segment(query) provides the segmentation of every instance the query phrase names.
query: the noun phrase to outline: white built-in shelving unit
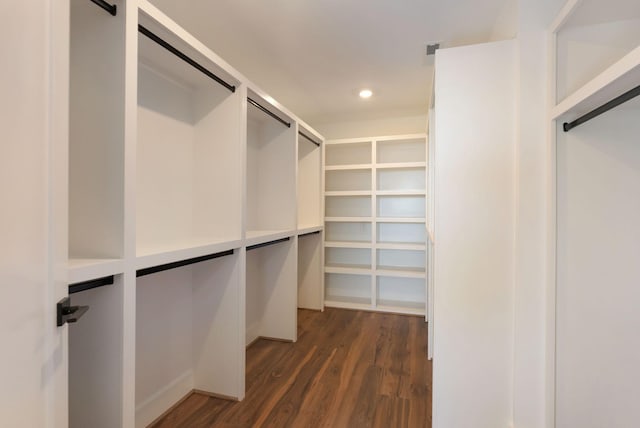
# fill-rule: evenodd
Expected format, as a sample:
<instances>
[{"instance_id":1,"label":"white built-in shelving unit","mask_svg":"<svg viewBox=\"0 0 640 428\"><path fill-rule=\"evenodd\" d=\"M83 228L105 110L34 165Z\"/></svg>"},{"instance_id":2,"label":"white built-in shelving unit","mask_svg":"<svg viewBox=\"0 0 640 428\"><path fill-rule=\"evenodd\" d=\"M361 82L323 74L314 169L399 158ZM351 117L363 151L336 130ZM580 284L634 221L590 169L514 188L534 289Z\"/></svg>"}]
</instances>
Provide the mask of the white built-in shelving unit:
<instances>
[{"instance_id":1,"label":"white built-in shelving unit","mask_svg":"<svg viewBox=\"0 0 640 428\"><path fill-rule=\"evenodd\" d=\"M72 304L90 308L69 330L69 414L71 427L145 427L194 390L239 401L245 396L245 347L259 336L293 342L297 340L297 308L324 309L323 262L322 136L278 103L146 0L114 0L115 16L88 0L71 0L68 280Z\"/></svg>"},{"instance_id":2,"label":"white built-in shelving unit","mask_svg":"<svg viewBox=\"0 0 640 428\"><path fill-rule=\"evenodd\" d=\"M326 142L324 159L325 185L324 189L325 203L325 302L326 306L426 315L426 228L426 136L420 134L357 139L331 140Z\"/></svg>"},{"instance_id":3,"label":"white built-in shelving unit","mask_svg":"<svg viewBox=\"0 0 640 428\"><path fill-rule=\"evenodd\" d=\"M555 364L549 374L549 396L554 398L555 426L634 426L639 416L634 398L638 396L640 373L635 362L640 358L640 343L635 326L640 322L636 303L640 297L637 285L640 280L640 269L635 255L640 254L640 231L637 220L640 215L640 139L640 98L632 96L640 94L640 3L634 0L597 1L593 0L571 0L561 11L551 29L551 55L555 63L549 80L555 83L551 92L550 124L553 159L553 203L555 233L549 251L556 269L555 292L551 294L555 310L551 311L548 345ZM584 116L621 96L628 100L584 121ZM585 328L584 320L598 313L596 321ZM606 373L606 379L595 373Z\"/></svg>"}]
</instances>

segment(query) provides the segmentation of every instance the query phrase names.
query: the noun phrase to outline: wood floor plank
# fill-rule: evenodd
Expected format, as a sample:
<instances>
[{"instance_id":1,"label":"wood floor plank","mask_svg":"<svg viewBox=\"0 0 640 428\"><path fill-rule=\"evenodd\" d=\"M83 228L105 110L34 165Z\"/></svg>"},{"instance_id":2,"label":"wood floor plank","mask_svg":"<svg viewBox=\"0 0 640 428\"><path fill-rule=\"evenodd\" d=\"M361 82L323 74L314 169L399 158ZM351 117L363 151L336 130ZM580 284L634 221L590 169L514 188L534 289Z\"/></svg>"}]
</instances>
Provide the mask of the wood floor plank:
<instances>
[{"instance_id":1,"label":"wood floor plank","mask_svg":"<svg viewBox=\"0 0 640 428\"><path fill-rule=\"evenodd\" d=\"M246 397L242 402L234 402L194 393L156 423L153 428L198 428L202 427L237 428L271 427L278 428L346 428L389 427L426 428L431 427L431 387L432 367L427 358L427 325L422 317L418 317L328 308L324 311L298 310L298 340L295 344L260 339L247 349Z\"/></svg>"}]
</instances>

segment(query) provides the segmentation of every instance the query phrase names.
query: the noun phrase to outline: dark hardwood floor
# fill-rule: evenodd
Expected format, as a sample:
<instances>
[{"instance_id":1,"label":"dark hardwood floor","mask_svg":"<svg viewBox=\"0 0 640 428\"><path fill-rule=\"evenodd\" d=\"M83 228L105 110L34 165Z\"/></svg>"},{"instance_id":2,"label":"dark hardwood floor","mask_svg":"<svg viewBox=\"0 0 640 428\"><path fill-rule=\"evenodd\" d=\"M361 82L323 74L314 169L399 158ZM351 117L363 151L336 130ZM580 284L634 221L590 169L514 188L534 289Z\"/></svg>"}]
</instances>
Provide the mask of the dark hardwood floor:
<instances>
[{"instance_id":1,"label":"dark hardwood floor","mask_svg":"<svg viewBox=\"0 0 640 428\"><path fill-rule=\"evenodd\" d=\"M298 343L285 343L260 339L247 349L246 397L242 402L228 401L194 393L152 426L156 428L193 427L251 428L256 427L301 427L353 428L366 427L394 428L403 427L418 428L431 427L431 386L432 366L426 355L427 345L427 325L422 317L417 317L326 308L325 312L300 310L298 314Z\"/></svg>"}]
</instances>

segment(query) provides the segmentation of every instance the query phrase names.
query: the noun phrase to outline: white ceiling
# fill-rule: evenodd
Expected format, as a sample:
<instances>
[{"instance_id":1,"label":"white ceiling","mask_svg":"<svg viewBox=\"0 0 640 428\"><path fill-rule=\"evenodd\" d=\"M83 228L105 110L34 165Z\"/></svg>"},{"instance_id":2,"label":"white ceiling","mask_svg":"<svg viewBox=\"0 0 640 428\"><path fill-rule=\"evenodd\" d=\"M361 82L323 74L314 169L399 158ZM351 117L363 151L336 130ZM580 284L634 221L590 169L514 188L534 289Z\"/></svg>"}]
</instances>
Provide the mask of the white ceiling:
<instances>
[{"instance_id":1,"label":"white ceiling","mask_svg":"<svg viewBox=\"0 0 640 428\"><path fill-rule=\"evenodd\" d=\"M476 43L514 35L516 0L198 0L150 0L158 7L268 93L311 125L336 121L361 120L426 113L434 62L425 56L427 42L439 41L445 47ZM371 88L375 95L367 101L360 100L356 94L363 87Z\"/></svg>"}]
</instances>

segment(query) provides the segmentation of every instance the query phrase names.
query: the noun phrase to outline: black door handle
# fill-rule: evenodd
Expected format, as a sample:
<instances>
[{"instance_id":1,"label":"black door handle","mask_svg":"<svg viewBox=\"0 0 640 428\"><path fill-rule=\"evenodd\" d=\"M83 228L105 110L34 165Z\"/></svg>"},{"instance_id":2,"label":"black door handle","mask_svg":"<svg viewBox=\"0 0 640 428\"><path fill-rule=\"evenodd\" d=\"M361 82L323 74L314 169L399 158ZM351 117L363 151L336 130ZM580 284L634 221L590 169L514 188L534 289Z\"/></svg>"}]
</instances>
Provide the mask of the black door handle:
<instances>
[{"instance_id":1,"label":"black door handle","mask_svg":"<svg viewBox=\"0 0 640 428\"><path fill-rule=\"evenodd\" d=\"M57 303L57 325L58 327L62 326L66 323L75 323L80 318L89 310L89 306L72 306L71 302L69 297L65 297Z\"/></svg>"}]
</instances>

